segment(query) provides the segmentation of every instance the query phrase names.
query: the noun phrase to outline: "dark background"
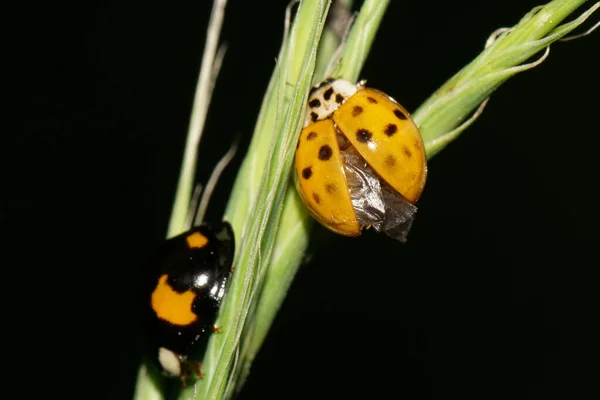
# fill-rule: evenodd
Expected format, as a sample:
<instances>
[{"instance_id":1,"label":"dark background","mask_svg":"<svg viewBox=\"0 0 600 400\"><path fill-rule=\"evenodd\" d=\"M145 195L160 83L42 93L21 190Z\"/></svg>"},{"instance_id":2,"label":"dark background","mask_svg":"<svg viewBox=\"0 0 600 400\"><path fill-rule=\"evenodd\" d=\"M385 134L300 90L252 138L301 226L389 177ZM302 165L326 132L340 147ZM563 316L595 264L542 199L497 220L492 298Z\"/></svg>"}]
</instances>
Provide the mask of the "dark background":
<instances>
[{"instance_id":1,"label":"dark background","mask_svg":"<svg viewBox=\"0 0 600 400\"><path fill-rule=\"evenodd\" d=\"M597 397L596 326L599 305L596 278L600 195L597 190L598 105L600 32L589 37L553 46L549 57L541 66L514 77L494 93L482 117L429 164L429 178L409 240L405 246L370 232L357 239L338 237L319 227L315 232L316 249L311 263L301 268L240 399L373 398L442 399L548 399ZM6 352L17 356L16 375L27 380L26 394L55 393L64 397L131 399L139 354L141 282L151 253L165 235L180 163L210 9L210 1L160 3L103 1L68 5L27 6L8 40L7 83L18 86L5 111L9 121L0 137L2 186L1 210L6 330L20 340L7 340ZM489 34L500 27L513 25L539 1L516 0L495 4L481 1L423 2L393 0L362 73L371 87L380 88L414 111L437 87L480 52ZM242 133L242 146L247 146L280 43L286 2L229 1L221 38L229 45L201 143L198 180L204 181L235 135ZM220 182L208 212L221 215L243 151ZM586 29L598 20L597 14L585 24Z\"/></svg>"}]
</instances>

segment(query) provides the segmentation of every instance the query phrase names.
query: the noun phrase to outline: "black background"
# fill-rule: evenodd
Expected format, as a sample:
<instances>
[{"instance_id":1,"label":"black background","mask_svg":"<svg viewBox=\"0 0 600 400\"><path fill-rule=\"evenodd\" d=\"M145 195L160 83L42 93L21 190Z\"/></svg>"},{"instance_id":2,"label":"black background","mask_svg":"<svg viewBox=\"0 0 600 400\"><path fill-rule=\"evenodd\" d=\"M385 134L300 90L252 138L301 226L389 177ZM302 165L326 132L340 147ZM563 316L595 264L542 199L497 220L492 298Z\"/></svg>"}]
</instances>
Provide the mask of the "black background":
<instances>
[{"instance_id":1,"label":"black background","mask_svg":"<svg viewBox=\"0 0 600 400\"><path fill-rule=\"evenodd\" d=\"M594 348L599 301L596 277L600 196L597 191L598 105L600 32L583 39L554 45L548 58L541 66L512 78L493 95L481 119L429 163L429 178L407 246L369 232L357 239L338 237L319 227L314 233L319 245L311 262L300 270L240 399L322 398L493 399L556 399L597 397ZM14 55L6 58L7 82L19 86L5 112L9 122L1 134L3 262L9 300L4 304L8 333L17 333L23 344L7 348L20 354L17 375L31 379L26 394L55 393L63 397L131 399L139 354L141 281L152 250L164 238L177 178L210 9L210 1L160 3L103 1L68 5L54 3L24 10L7 43ZM538 2L517 0L494 3L478 1L426 2L393 0L390 5L361 76L400 101L408 110L415 110L435 89L482 50L487 36L497 28L514 24ZM231 1L227 9L222 38L229 45L201 143L198 179L204 181L237 132L242 134L242 146L247 146L281 40L285 2ZM208 211L220 216L242 157L241 152L223 177Z\"/></svg>"}]
</instances>

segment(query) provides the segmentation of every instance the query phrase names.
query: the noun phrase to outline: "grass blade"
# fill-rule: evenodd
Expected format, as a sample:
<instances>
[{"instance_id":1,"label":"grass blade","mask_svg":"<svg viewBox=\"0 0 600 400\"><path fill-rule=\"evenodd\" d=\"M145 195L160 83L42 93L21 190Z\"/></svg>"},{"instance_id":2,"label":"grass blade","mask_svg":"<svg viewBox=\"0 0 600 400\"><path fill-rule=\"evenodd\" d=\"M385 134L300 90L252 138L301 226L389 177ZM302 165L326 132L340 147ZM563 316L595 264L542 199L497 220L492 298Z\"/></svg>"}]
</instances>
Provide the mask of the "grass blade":
<instances>
[{"instance_id":1,"label":"grass blade","mask_svg":"<svg viewBox=\"0 0 600 400\"><path fill-rule=\"evenodd\" d=\"M533 56L581 25L600 6L600 2L594 5L575 20L559 26L561 22L583 4L587 0L555 0L543 6L537 7L523 17L518 24L497 36L493 34L486 48L475 59L456 74L443 85L413 113L413 118L420 128L426 147L428 158L432 157L458 136L462 130L455 130L487 97L508 79L518 73L537 66L537 63L521 64Z\"/></svg>"},{"instance_id":2,"label":"grass blade","mask_svg":"<svg viewBox=\"0 0 600 400\"><path fill-rule=\"evenodd\" d=\"M211 337L204 362L205 379L198 387L198 398L211 399L220 399L233 393L232 383L240 365L236 358L247 319L251 319L255 294L259 291L261 272L265 271L273 250L291 170L296 141L303 121L304 108L316 62L316 53L329 5L328 0L301 2L277 68L274 79L264 103L272 106L263 106L255 135L244 164L250 163L253 168L243 169L238 176L225 216L232 224L241 243L237 250L235 273L217 323L224 328L222 333ZM195 391L191 388L181 392L179 398L193 398ZM244 190L255 191L255 196L235 196L236 191ZM257 147L257 141L264 147ZM261 182L256 190L256 182Z\"/></svg>"}]
</instances>

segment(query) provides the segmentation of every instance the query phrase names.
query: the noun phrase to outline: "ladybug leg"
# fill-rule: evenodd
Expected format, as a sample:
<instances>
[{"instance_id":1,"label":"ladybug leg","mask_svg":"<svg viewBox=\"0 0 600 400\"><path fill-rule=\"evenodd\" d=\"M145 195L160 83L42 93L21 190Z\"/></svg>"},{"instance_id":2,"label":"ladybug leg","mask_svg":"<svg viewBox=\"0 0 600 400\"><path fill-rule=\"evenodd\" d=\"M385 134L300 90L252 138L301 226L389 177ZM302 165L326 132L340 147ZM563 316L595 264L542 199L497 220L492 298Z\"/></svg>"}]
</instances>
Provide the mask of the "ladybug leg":
<instances>
[{"instance_id":1,"label":"ladybug leg","mask_svg":"<svg viewBox=\"0 0 600 400\"><path fill-rule=\"evenodd\" d=\"M198 375L198 379L202 379L204 376L202 373L202 365L199 361L191 360L186 360L183 364L180 378L181 378L181 387L187 387L187 380L194 374Z\"/></svg>"},{"instance_id":2,"label":"ladybug leg","mask_svg":"<svg viewBox=\"0 0 600 400\"><path fill-rule=\"evenodd\" d=\"M211 327L213 333L220 333L222 332L222 328L218 326L213 324Z\"/></svg>"},{"instance_id":3,"label":"ladybug leg","mask_svg":"<svg viewBox=\"0 0 600 400\"><path fill-rule=\"evenodd\" d=\"M186 388L187 386L187 381L188 375L187 371L183 371L180 376L181 384L183 388Z\"/></svg>"},{"instance_id":4,"label":"ladybug leg","mask_svg":"<svg viewBox=\"0 0 600 400\"><path fill-rule=\"evenodd\" d=\"M199 379L203 379L203 374L201 370L201 363L197 361L189 361L191 367L198 377Z\"/></svg>"},{"instance_id":5,"label":"ladybug leg","mask_svg":"<svg viewBox=\"0 0 600 400\"><path fill-rule=\"evenodd\" d=\"M183 369L180 378L182 383L182 387L187 387L187 381L191 376L192 374L196 374L199 379L203 379L203 374L201 370L201 364L199 361L191 360L186 360L183 366Z\"/></svg>"}]
</instances>

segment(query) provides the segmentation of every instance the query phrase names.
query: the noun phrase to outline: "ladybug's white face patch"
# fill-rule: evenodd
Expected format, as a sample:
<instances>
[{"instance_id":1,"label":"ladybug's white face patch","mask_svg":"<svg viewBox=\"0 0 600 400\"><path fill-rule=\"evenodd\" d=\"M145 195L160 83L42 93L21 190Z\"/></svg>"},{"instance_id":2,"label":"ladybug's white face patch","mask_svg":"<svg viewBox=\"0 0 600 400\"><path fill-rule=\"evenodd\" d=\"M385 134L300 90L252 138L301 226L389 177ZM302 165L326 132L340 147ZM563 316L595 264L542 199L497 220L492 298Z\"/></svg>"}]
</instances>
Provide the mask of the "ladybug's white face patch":
<instances>
[{"instance_id":1,"label":"ladybug's white face patch","mask_svg":"<svg viewBox=\"0 0 600 400\"><path fill-rule=\"evenodd\" d=\"M158 357L159 362L163 369L169 374L173 376L181 376L181 364L179 358L175 353L168 349L160 346Z\"/></svg>"},{"instance_id":2,"label":"ladybug's white face patch","mask_svg":"<svg viewBox=\"0 0 600 400\"><path fill-rule=\"evenodd\" d=\"M331 82L324 82L314 88L311 92L308 99L308 104L305 117L304 127L314 122L328 118L348 98L355 94L357 90L357 86L349 81L339 79Z\"/></svg>"}]
</instances>

